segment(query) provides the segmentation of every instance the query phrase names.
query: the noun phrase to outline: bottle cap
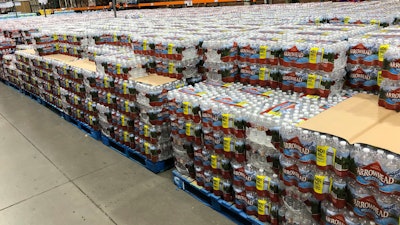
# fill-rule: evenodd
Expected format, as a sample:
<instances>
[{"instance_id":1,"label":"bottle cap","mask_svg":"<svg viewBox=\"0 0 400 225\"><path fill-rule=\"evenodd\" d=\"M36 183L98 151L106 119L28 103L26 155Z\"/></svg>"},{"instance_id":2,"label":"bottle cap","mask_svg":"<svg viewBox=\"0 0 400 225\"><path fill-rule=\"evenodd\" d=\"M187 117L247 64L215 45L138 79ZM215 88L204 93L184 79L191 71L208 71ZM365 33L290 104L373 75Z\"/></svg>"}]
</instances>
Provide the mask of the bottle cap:
<instances>
[{"instance_id":1,"label":"bottle cap","mask_svg":"<svg viewBox=\"0 0 400 225\"><path fill-rule=\"evenodd\" d=\"M388 156L387 154L387 159L390 159L391 160L395 158L395 156L391 154L389 154Z\"/></svg>"},{"instance_id":2,"label":"bottle cap","mask_svg":"<svg viewBox=\"0 0 400 225\"><path fill-rule=\"evenodd\" d=\"M363 151L365 153L369 153L370 151L370 149L368 148L363 148L362 152Z\"/></svg>"},{"instance_id":3,"label":"bottle cap","mask_svg":"<svg viewBox=\"0 0 400 225\"><path fill-rule=\"evenodd\" d=\"M340 145L342 146L346 146L347 143L344 141L340 141Z\"/></svg>"},{"instance_id":4,"label":"bottle cap","mask_svg":"<svg viewBox=\"0 0 400 225\"><path fill-rule=\"evenodd\" d=\"M326 135L321 135L321 139L325 139L324 140L327 138Z\"/></svg>"},{"instance_id":5,"label":"bottle cap","mask_svg":"<svg viewBox=\"0 0 400 225\"><path fill-rule=\"evenodd\" d=\"M384 150L380 149L378 149L377 152L379 154L384 154Z\"/></svg>"}]
</instances>

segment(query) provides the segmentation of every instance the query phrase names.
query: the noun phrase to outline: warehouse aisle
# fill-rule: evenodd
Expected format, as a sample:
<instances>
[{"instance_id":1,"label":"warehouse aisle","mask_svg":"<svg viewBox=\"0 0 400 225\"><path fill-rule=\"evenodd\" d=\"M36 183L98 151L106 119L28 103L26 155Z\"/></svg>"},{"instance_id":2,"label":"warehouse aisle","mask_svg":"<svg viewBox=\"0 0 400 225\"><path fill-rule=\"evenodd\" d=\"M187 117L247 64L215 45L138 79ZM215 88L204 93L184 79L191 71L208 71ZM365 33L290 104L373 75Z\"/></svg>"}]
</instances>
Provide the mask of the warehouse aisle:
<instances>
[{"instance_id":1,"label":"warehouse aisle","mask_svg":"<svg viewBox=\"0 0 400 225\"><path fill-rule=\"evenodd\" d=\"M115 224L122 225L127 224L150 225L205 224L233 224L230 220L209 208L182 191L177 189L172 182L171 170L158 175L152 173L141 166L127 159L90 137L49 110L0 82L0 225L57 225L61 224L70 225L88 224L92 225Z\"/></svg>"}]
</instances>

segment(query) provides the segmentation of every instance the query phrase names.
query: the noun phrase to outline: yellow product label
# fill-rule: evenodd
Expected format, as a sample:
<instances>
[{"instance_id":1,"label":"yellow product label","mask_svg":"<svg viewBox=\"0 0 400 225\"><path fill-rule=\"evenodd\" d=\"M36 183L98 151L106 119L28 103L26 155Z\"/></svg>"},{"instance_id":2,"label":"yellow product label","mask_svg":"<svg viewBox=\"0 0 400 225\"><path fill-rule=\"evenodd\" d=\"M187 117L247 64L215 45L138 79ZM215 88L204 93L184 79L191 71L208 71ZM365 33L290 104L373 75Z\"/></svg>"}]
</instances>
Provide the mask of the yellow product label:
<instances>
[{"instance_id":1,"label":"yellow product label","mask_svg":"<svg viewBox=\"0 0 400 225\"><path fill-rule=\"evenodd\" d=\"M213 169L217 169L218 167L218 156L216 155L211 155L211 166Z\"/></svg>"},{"instance_id":2,"label":"yellow product label","mask_svg":"<svg viewBox=\"0 0 400 225\"><path fill-rule=\"evenodd\" d=\"M111 99L111 93L107 93L106 97L107 99L107 103L110 104L111 104L112 100Z\"/></svg>"},{"instance_id":3,"label":"yellow product label","mask_svg":"<svg viewBox=\"0 0 400 225\"><path fill-rule=\"evenodd\" d=\"M81 112L78 108L77 111L77 118L81 118L81 113L79 112Z\"/></svg>"},{"instance_id":4,"label":"yellow product label","mask_svg":"<svg viewBox=\"0 0 400 225\"><path fill-rule=\"evenodd\" d=\"M51 88L51 87L50 83L47 83L48 90L52 89Z\"/></svg>"},{"instance_id":5,"label":"yellow product label","mask_svg":"<svg viewBox=\"0 0 400 225\"><path fill-rule=\"evenodd\" d=\"M323 56L324 52L324 49L323 48L319 49L321 48L316 47L312 47L310 50L309 57L309 61L310 63L314 63L314 64L318 62L318 63L322 61ZM318 57L319 55L319 51L321 50L320 57Z\"/></svg>"},{"instance_id":6,"label":"yellow product label","mask_svg":"<svg viewBox=\"0 0 400 225\"><path fill-rule=\"evenodd\" d=\"M344 24L348 24L350 20L350 17L345 17L344 20Z\"/></svg>"},{"instance_id":7,"label":"yellow product label","mask_svg":"<svg viewBox=\"0 0 400 225\"><path fill-rule=\"evenodd\" d=\"M128 87L127 89L128 83L124 82L123 81L122 87L123 85L123 94L128 94Z\"/></svg>"},{"instance_id":8,"label":"yellow product label","mask_svg":"<svg viewBox=\"0 0 400 225\"><path fill-rule=\"evenodd\" d=\"M207 94L207 92L199 92L195 95L200 96Z\"/></svg>"},{"instance_id":9,"label":"yellow product label","mask_svg":"<svg viewBox=\"0 0 400 225\"><path fill-rule=\"evenodd\" d=\"M147 142L144 143L145 154L150 154L150 149L149 151L150 144Z\"/></svg>"},{"instance_id":10,"label":"yellow product label","mask_svg":"<svg viewBox=\"0 0 400 225\"><path fill-rule=\"evenodd\" d=\"M65 83L66 88L69 88L69 80L67 79L66 78Z\"/></svg>"},{"instance_id":11,"label":"yellow product label","mask_svg":"<svg viewBox=\"0 0 400 225\"><path fill-rule=\"evenodd\" d=\"M58 52L59 48L59 43L56 43L55 46L55 47Z\"/></svg>"},{"instance_id":12,"label":"yellow product label","mask_svg":"<svg viewBox=\"0 0 400 225\"><path fill-rule=\"evenodd\" d=\"M183 87L185 86L183 85L185 84L181 83L176 85L176 89Z\"/></svg>"},{"instance_id":13,"label":"yellow product label","mask_svg":"<svg viewBox=\"0 0 400 225\"><path fill-rule=\"evenodd\" d=\"M274 93L275 92L271 90L266 92L265 92L260 95L264 96L268 96Z\"/></svg>"},{"instance_id":14,"label":"yellow product label","mask_svg":"<svg viewBox=\"0 0 400 225\"><path fill-rule=\"evenodd\" d=\"M217 190L216 191L220 190L220 178L217 177L213 177L213 190Z\"/></svg>"},{"instance_id":15,"label":"yellow product label","mask_svg":"<svg viewBox=\"0 0 400 225\"><path fill-rule=\"evenodd\" d=\"M63 40L66 41L67 39L67 35L65 33L63 36Z\"/></svg>"},{"instance_id":16,"label":"yellow product label","mask_svg":"<svg viewBox=\"0 0 400 225\"><path fill-rule=\"evenodd\" d=\"M128 142L129 140L129 134L126 130L125 132L124 130L123 135L124 142Z\"/></svg>"},{"instance_id":17,"label":"yellow product label","mask_svg":"<svg viewBox=\"0 0 400 225\"><path fill-rule=\"evenodd\" d=\"M319 99L320 97L321 96L313 95L306 95L306 98L313 99Z\"/></svg>"},{"instance_id":18,"label":"yellow product label","mask_svg":"<svg viewBox=\"0 0 400 225\"><path fill-rule=\"evenodd\" d=\"M261 81L265 80L265 78L266 68L262 67L261 69L260 67L259 74L259 80L263 80Z\"/></svg>"},{"instance_id":19,"label":"yellow product label","mask_svg":"<svg viewBox=\"0 0 400 225\"><path fill-rule=\"evenodd\" d=\"M283 114L281 112L277 111L269 111L268 114L275 116L281 117L280 116Z\"/></svg>"},{"instance_id":20,"label":"yellow product label","mask_svg":"<svg viewBox=\"0 0 400 225\"><path fill-rule=\"evenodd\" d=\"M389 48L391 46L388 44L382 44L384 45L380 45L378 53L378 60L382 62L384 59L384 55Z\"/></svg>"},{"instance_id":21,"label":"yellow product label","mask_svg":"<svg viewBox=\"0 0 400 225\"><path fill-rule=\"evenodd\" d=\"M307 80L307 85L306 87L311 89L315 88L316 81L317 77L317 75L313 74L309 74Z\"/></svg>"},{"instance_id":22,"label":"yellow product label","mask_svg":"<svg viewBox=\"0 0 400 225\"><path fill-rule=\"evenodd\" d=\"M78 105L78 96L74 96L74 104L77 105Z\"/></svg>"},{"instance_id":23,"label":"yellow product label","mask_svg":"<svg viewBox=\"0 0 400 225\"><path fill-rule=\"evenodd\" d=\"M117 42L118 41L117 34L115 32L113 35L113 42Z\"/></svg>"},{"instance_id":24,"label":"yellow product label","mask_svg":"<svg viewBox=\"0 0 400 225\"><path fill-rule=\"evenodd\" d=\"M104 76L103 82L104 84L104 88L108 88L109 87L108 78L107 76Z\"/></svg>"},{"instance_id":25,"label":"yellow product label","mask_svg":"<svg viewBox=\"0 0 400 225\"><path fill-rule=\"evenodd\" d=\"M56 41L58 40L58 37L55 33L53 36L53 40Z\"/></svg>"},{"instance_id":26,"label":"yellow product label","mask_svg":"<svg viewBox=\"0 0 400 225\"><path fill-rule=\"evenodd\" d=\"M267 55L267 48L269 47L265 46L260 46L260 50L259 53L260 59L266 59Z\"/></svg>"},{"instance_id":27,"label":"yellow product label","mask_svg":"<svg viewBox=\"0 0 400 225\"><path fill-rule=\"evenodd\" d=\"M380 86L383 80L382 73L382 71L378 71L377 80L377 85Z\"/></svg>"},{"instance_id":28,"label":"yellow product label","mask_svg":"<svg viewBox=\"0 0 400 225\"><path fill-rule=\"evenodd\" d=\"M97 53L95 52L93 52L93 57L96 57L97 55Z\"/></svg>"},{"instance_id":29,"label":"yellow product label","mask_svg":"<svg viewBox=\"0 0 400 225\"><path fill-rule=\"evenodd\" d=\"M67 71L66 66L63 66L63 72L65 76L67 73Z\"/></svg>"},{"instance_id":30,"label":"yellow product label","mask_svg":"<svg viewBox=\"0 0 400 225\"><path fill-rule=\"evenodd\" d=\"M266 209L267 201L262 199L259 199L258 202L258 215L266 215Z\"/></svg>"},{"instance_id":31,"label":"yellow product label","mask_svg":"<svg viewBox=\"0 0 400 225\"><path fill-rule=\"evenodd\" d=\"M257 190L261 191L264 190L265 190L264 187L264 179L267 177L264 175L257 175L256 178L256 186Z\"/></svg>"},{"instance_id":32,"label":"yellow product label","mask_svg":"<svg viewBox=\"0 0 400 225\"><path fill-rule=\"evenodd\" d=\"M79 84L76 84L75 86L76 92L80 92L79 89L80 91Z\"/></svg>"},{"instance_id":33,"label":"yellow product label","mask_svg":"<svg viewBox=\"0 0 400 225\"><path fill-rule=\"evenodd\" d=\"M59 86L57 89L57 95L60 95L61 94L61 90Z\"/></svg>"},{"instance_id":34,"label":"yellow product label","mask_svg":"<svg viewBox=\"0 0 400 225\"><path fill-rule=\"evenodd\" d=\"M313 187L315 192L319 194L323 194L324 184L325 176L317 175L315 175L314 179L314 183Z\"/></svg>"},{"instance_id":35,"label":"yellow product label","mask_svg":"<svg viewBox=\"0 0 400 225\"><path fill-rule=\"evenodd\" d=\"M188 115L191 110L191 106L190 102L183 102L183 111L184 115Z\"/></svg>"},{"instance_id":36,"label":"yellow product label","mask_svg":"<svg viewBox=\"0 0 400 225\"><path fill-rule=\"evenodd\" d=\"M315 24L318 25L320 24L320 19L318 18L315 19Z\"/></svg>"},{"instance_id":37,"label":"yellow product label","mask_svg":"<svg viewBox=\"0 0 400 225\"><path fill-rule=\"evenodd\" d=\"M123 115L121 115L121 125L123 126L127 125L125 123L125 116Z\"/></svg>"},{"instance_id":38,"label":"yellow product label","mask_svg":"<svg viewBox=\"0 0 400 225\"><path fill-rule=\"evenodd\" d=\"M320 34L323 36L327 36L331 33L329 32L324 32Z\"/></svg>"},{"instance_id":39,"label":"yellow product label","mask_svg":"<svg viewBox=\"0 0 400 225\"><path fill-rule=\"evenodd\" d=\"M227 128L231 127L229 125L229 120L231 115L229 114L222 114L222 126L223 128Z\"/></svg>"},{"instance_id":40,"label":"yellow product label","mask_svg":"<svg viewBox=\"0 0 400 225\"><path fill-rule=\"evenodd\" d=\"M40 77L43 77L43 71L41 70L39 70L39 73Z\"/></svg>"},{"instance_id":41,"label":"yellow product label","mask_svg":"<svg viewBox=\"0 0 400 225\"><path fill-rule=\"evenodd\" d=\"M92 103L90 100L88 103L88 109L89 111L93 111Z\"/></svg>"},{"instance_id":42,"label":"yellow product label","mask_svg":"<svg viewBox=\"0 0 400 225\"><path fill-rule=\"evenodd\" d=\"M171 74L174 72L174 63L169 63L168 68L168 73Z\"/></svg>"},{"instance_id":43,"label":"yellow product label","mask_svg":"<svg viewBox=\"0 0 400 225\"><path fill-rule=\"evenodd\" d=\"M143 43L143 50L147 50L147 40L144 40Z\"/></svg>"},{"instance_id":44,"label":"yellow product label","mask_svg":"<svg viewBox=\"0 0 400 225\"><path fill-rule=\"evenodd\" d=\"M64 45L63 48L63 52L66 53L67 51L67 46Z\"/></svg>"},{"instance_id":45,"label":"yellow product label","mask_svg":"<svg viewBox=\"0 0 400 225\"><path fill-rule=\"evenodd\" d=\"M319 166L324 166L333 165L336 154L336 149L329 146L317 146L316 159L316 164Z\"/></svg>"},{"instance_id":46,"label":"yellow product label","mask_svg":"<svg viewBox=\"0 0 400 225\"><path fill-rule=\"evenodd\" d=\"M316 193L321 194L326 194L331 192L332 186L332 178L328 178L327 176L319 175L315 175L314 178L313 188ZM325 187L328 186L327 188Z\"/></svg>"},{"instance_id":47,"label":"yellow product label","mask_svg":"<svg viewBox=\"0 0 400 225\"><path fill-rule=\"evenodd\" d=\"M116 70L117 74L121 74L121 64L116 64Z\"/></svg>"},{"instance_id":48,"label":"yellow product label","mask_svg":"<svg viewBox=\"0 0 400 225\"><path fill-rule=\"evenodd\" d=\"M76 35L73 35L73 42L77 42L77 38Z\"/></svg>"},{"instance_id":49,"label":"yellow product label","mask_svg":"<svg viewBox=\"0 0 400 225\"><path fill-rule=\"evenodd\" d=\"M150 136L149 133L150 133L149 130L149 126L148 125L144 125L144 135L145 137L149 137Z\"/></svg>"},{"instance_id":50,"label":"yellow product label","mask_svg":"<svg viewBox=\"0 0 400 225\"><path fill-rule=\"evenodd\" d=\"M242 107L246 105L247 104L249 104L245 101L241 101L243 102L236 103L236 106L238 106Z\"/></svg>"},{"instance_id":51,"label":"yellow product label","mask_svg":"<svg viewBox=\"0 0 400 225\"><path fill-rule=\"evenodd\" d=\"M366 38L370 38L372 36L370 35L366 34L368 35L364 35L361 37Z\"/></svg>"},{"instance_id":52,"label":"yellow product label","mask_svg":"<svg viewBox=\"0 0 400 225\"><path fill-rule=\"evenodd\" d=\"M76 47L73 48L74 54L74 55L78 55L78 52Z\"/></svg>"},{"instance_id":53,"label":"yellow product label","mask_svg":"<svg viewBox=\"0 0 400 225\"><path fill-rule=\"evenodd\" d=\"M77 70L74 70L74 78L77 79L78 79L78 75Z\"/></svg>"},{"instance_id":54,"label":"yellow product label","mask_svg":"<svg viewBox=\"0 0 400 225\"><path fill-rule=\"evenodd\" d=\"M129 112L130 110L129 103L130 102L126 100L124 103L125 107L125 112Z\"/></svg>"},{"instance_id":55,"label":"yellow product label","mask_svg":"<svg viewBox=\"0 0 400 225\"><path fill-rule=\"evenodd\" d=\"M380 25L380 21L378 20L372 19L374 20L370 20L370 25Z\"/></svg>"},{"instance_id":56,"label":"yellow product label","mask_svg":"<svg viewBox=\"0 0 400 225\"><path fill-rule=\"evenodd\" d=\"M227 83L223 85L221 86L223 87L228 87L232 86L233 83Z\"/></svg>"},{"instance_id":57,"label":"yellow product label","mask_svg":"<svg viewBox=\"0 0 400 225\"><path fill-rule=\"evenodd\" d=\"M349 31L349 28L342 28L341 31Z\"/></svg>"},{"instance_id":58,"label":"yellow product label","mask_svg":"<svg viewBox=\"0 0 400 225\"><path fill-rule=\"evenodd\" d=\"M224 137L223 142L223 147L225 152L230 152L231 150L231 138L229 137Z\"/></svg>"},{"instance_id":59,"label":"yellow product label","mask_svg":"<svg viewBox=\"0 0 400 225\"><path fill-rule=\"evenodd\" d=\"M190 123L186 123L186 124L185 128L186 126L185 133L187 136L191 136L191 128L192 124Z\"/></svg>"},{"instance_id":60,"label":"yellow product label","mask_svg":"<svg viewBox=\"0 0 400 225\"><path fill-rule=\"evenodd\" d=\"M93 125L93 116L90 115L89 118L89 125Z\"/></svg>"},{"instance_id":61,"label":"yellow product label","mask_svg":"<svg viewBox=\"0 0 400 225\"><path fill-rule=\"evenodd\" d=\"M171 43L169 44L168 45L168 54L173 54L173 49L174 45Z\"/></svg>"}]
</instances>

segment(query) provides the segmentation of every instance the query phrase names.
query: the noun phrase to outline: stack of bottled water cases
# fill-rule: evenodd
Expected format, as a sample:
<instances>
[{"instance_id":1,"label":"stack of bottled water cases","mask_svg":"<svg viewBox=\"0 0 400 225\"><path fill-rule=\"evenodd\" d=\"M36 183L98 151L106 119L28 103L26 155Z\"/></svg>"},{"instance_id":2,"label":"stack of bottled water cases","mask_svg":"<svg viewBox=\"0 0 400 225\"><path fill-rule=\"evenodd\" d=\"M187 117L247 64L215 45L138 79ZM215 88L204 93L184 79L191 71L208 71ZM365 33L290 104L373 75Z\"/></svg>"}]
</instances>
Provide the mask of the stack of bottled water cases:
<instances>
[{"instance_id":1,"label":"stack of bottled water cases","mask_svg":"<svg viewBox=\"0 0 400 225\"><path fill-rule=\"evenodd\" d=\"M175 80L162 85L154 86L146 83L136 82L137 99L137 103L139 111L139 116L135 121L135 142L136 146L135 150L146 156L150 160L154 162L165 160L172 157L171 125L170 120L170 116L168 112L168 108L167 93L172 90L184 85L183 81Z\"/></svg>"},{"instance_id":2,"label":"stack of bottled water cases","mask_svg":"<svg viewBox=\"0 0 400 225\"><path fill-rule=\"evenodd\" d=\"M16 44L14 40L10 38L0 37L0 59L1 59L3 55L12 54L13 54L16 48Z\"/></svg>"},{"instance_id":3,"label":"stack of bottled water cases","mask_svg":"<svg viewBox=\"0 0 400 225\"><path fill-rule=\"evenodd\" d=\"M18 84L18 82L19 81L15 80L16 74L15 67L16 69L15 62L15 56L11 54L7 54L9 55L4 55L1 60L2 63L2 67L0 73L0 77L4 80L8 81L14 84Z\"/></svg>"},{"instance_id":4,"label":"stack of bottled water cases","mask_svg":"<svg viewBox=\"0 0 400 225\"><path fill-rule=\"evenodd\" d=\"M145 64L142 58L127 54L116 53L112 53L101 55L95 57L96 69L97 72L91 76L86 78L86 85L92 98L96 98L99 104L98 108L100 115L100 122L102 133L131 148L135 148L134 131L135 119L138 117L139 111L136 101L136 90L134 81L129 79L140 77L147 75L141 64Z\"/></svg>"},{"instance_id":5,"label":"stack of bottled water cases","mask_svg":"<svg viewBox=\"0 0 400 225\"><path fill-rule=\"evenodd\" d=\"M32 59L39 58L39 56L27 54L23 52L19 51L18 50L15 54L15 62L14 60L15 67L14 71L18 74L21 89L25 90L38 96L40 95L40 92L38 86L38 81L36 77L33 73L32 75L32 69L31 67L32 63Z\"/></svg>"},{"instance_id":6,"label":"stack of bottled water cases","mask_svg":"<svg viewBox=\"0 0 400 225\"><path fill-rule=\"evenodd\" d=\"M212 82L207 82L169 92L168 97L170 103L169 110L171 118L174 155L176 159L176 168L180 173L193 177L199 185L225 200L234 202L235 206L250 215L257 216L260 221L276 224L293 224L294 220L301 224L312 224L313 219L318 219L320 211L320 201L314 198L312 194L314 174L310 176L311 181L302 179L305 190L311 192L300 195L297 189L298 179L294 177L285 182L285 171L289 171L291 167L297 167L295 155L288 159L281 151L280 127L287 124L293 125L312 117L343 100L345 97L337 97L323 98L295 93L291 94L278 90L239 84L224 84ZM309 174L310 165L306 164L302 171ZM282 196L287 195L285 202Z\"/></svg>"},{"instance_id":7,"label":"stack of bottled water cases","mask_svg":"<svg viewBox=\"0 0 400 225\"><path fill-rule=\"evenodd\" d=\"M385 52L390 48L400 45L398 39L400 36L400 30L398 26L392 26L372 32L367 33L361 36L349 38L349 45L347 67L348 74L347 85L353 89L367 91L377 93L383 80L382 71L384 66L387 67L384 63Z\"/></svg>"},{"instance_id":8,"label":"stack of bottled water cases","mask_svg":"<svg viewBox=\"0 0 400 225\"><path fill-rule=\"evenodd\" d=\"M380 85L379 98L379 105L391 110L400 111L400 43L397 43L397 46L393 45L389 46L387 51L384 55L382 75L382 81Z\"/></svg>"},{"instance_id":9,"label":"stack of bottled water cases","mask_svg":"<svg viewBox=\"0 0 400 225\"><path fill-rule=\"evenodd\" d=\"M344 40L349 37L375 29L373 26L361 27L355 27L340 25L309 26L305 25L274 26L267 30L258 29L243 37L221 35L220 39L205 40L202 46L204 50L205 65L208 70L207 78L211 80L230 82L239 81L244 84L259 85L265 87L279 88L286 91L292 91L326 97L333 91L340 90L345 74L347 44Z\"/></svg>"},{"instance_id":10,"label":"stack of bottled water cases","mask_svg":"<svg viewBox=\"0 0 400 225\"><path fill-rule=\"evenodd\" d=\"M180 85L182 81L173 81L164 85L154 86L136 81L136 78L144 77L148 75L145 66L148 61L147 57L135 55L131 52L120 53L122 52L107 53L111 48L105 47L105 54L96 55L94 59L96 63L97 73L92 77L87 78L87 85L91 95L97 97L99 103L98 107L102 134L111 138L146 156L150 160L154 162L161 161L172 157L172 149L170 135L171 132L168 114L166 112L166 93Z\"/></svg>"},{"instance_id":11,"label":"stack of bottled water cases","mask_svg":"<svg viewBox=\"0 0 400 225\"><path fill-rule=\"evenodd\" d=\"M85 31L74 29L67 31L51 29L43 31L32 34L33 39L33 43L36 47L37 51L40 56L55 54L62 54L71 56L79 58L86 57L87 48L89 44L89 40L87 35Z\"/></svg>"}]
</instances>

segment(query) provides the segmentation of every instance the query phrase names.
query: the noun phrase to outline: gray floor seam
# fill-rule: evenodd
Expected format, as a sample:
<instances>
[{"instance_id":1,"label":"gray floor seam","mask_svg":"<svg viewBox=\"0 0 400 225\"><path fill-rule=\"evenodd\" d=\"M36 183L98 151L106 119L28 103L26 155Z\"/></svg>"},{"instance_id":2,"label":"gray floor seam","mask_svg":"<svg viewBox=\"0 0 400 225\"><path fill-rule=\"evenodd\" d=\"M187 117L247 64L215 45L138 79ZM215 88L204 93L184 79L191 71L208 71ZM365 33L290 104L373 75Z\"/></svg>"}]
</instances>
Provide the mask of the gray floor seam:
<instances>
[{"instance_id":1,"label":"gray floor seam","mask_svg":"<svg viewBox=\"0 0 400 225\"><path fill-rule=\"evenodd\" d=\"M108 218L113 224L118 225L107 212L106 212L89 196L73 181L70 182L83 194L89 199L92 203L93 204L104 214L108 217Z\"/></svg>"},{"instance_id":2,"label":"gray floor seam","mask_svg":"<svg viewBox=\"0 0 400 225\"><path fill-rule=\"evenodd\" d=\"M107 168L116 164L120 162L119 161L115 161L117 162L111 163L103 167L97 169L93 171L87 173L83 175L81 175L70 180L72 181L76 181L76 180L84 177L95 173Z\"/></svg>"},{"instance_id":3,"label":"gray floor seam","mask_svg":"<svg viewBox=\"0 0 400 225\"><path fill-rule=\"evenodd\" d=\"M63 185L67 184L71 182L72 183L71 181L67 181L67 182L57 185L46 190L39 193L33 195L25 199L21 200L6 207L0 209L0 212L14 206L31 199L35 197L39 196L45 193L55 189Z\"/></svg>"}]
</instances>

